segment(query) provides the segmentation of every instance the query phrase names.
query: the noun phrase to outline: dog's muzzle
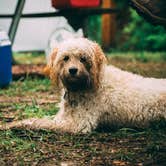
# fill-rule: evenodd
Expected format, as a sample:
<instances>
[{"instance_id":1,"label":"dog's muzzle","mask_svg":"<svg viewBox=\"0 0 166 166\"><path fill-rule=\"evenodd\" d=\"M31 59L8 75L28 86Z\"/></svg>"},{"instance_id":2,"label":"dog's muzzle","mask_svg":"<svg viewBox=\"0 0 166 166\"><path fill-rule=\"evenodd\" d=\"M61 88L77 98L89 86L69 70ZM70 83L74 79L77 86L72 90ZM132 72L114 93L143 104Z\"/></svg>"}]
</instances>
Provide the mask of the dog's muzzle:
<instances>
[{"instance_id":1,"label":"dog's muzzle","mask_svg":"<svg viewBox=\"0 0 166 166\"><path fill-rule=\"evenodd\" d=\"M67 90L74 91L80 91L88 89L91 87L91 80L88 74L78 74L78 70L75 68L70 68L69 71L68 75L67 75L62 78L61 79L63 84L66 88Z\"/></svg>"}]
</instances>

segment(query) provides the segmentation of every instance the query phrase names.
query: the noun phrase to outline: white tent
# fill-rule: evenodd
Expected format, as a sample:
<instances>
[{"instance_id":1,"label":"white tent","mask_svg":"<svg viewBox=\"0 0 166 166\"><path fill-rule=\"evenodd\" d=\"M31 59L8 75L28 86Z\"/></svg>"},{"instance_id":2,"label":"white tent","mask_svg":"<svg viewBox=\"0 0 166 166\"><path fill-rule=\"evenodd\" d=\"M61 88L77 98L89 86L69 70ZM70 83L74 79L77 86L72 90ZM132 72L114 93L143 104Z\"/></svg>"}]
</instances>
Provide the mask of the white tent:
<instances>
[{"instance_id":1,"label":"white tent","mask_svg":"<svg viewBox=\"0 0 166 166\"><path fill-rule=\"evenodd\" d=\"M47 46L48 40L50 36L53 32L57 26L65 26L66 22L66 19L62 17L51 17L47 18L21 18L18 27L15 39L13 46L13 50L16 51L38 50L44 50ZM50 12L54 12L55 10L51 5L51 0L26 0L23 10L23 14L34 13ZM0 0L0 14L12 14L14 13L17 2L17 0ZM11 23L11 19L5 18L6 19L2 18L0 20L0 28L1 28L7 32L9 31L9 28Z\"/></svg>"}]
</instances>

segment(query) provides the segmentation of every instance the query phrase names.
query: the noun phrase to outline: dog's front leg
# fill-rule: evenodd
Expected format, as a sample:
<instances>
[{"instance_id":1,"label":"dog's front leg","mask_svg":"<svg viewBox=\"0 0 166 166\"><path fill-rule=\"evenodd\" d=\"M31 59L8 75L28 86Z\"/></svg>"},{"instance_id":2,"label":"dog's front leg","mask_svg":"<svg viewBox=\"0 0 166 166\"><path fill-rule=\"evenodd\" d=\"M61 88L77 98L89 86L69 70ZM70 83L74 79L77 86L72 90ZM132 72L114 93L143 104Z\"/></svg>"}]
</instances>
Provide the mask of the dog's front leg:
<instances>
[{"instance_id":1,"label":"dog's front leg","mask_svg":"<svg viewBox=\"0 0 166 166\"><path fill-rule=\"evenodd\" d=\"M32 129L36 130L43 129L56 130L56 126L54 121L52 119L46 118L29 118L31 119L20 120L22 121L17 121L9 123L4 123L0 124L0 130L6 130L14 128L23 129Z\"/></svg>"},{"instance_id":2,"label":"dog's front leg","mask_svg":"<svg viewBox=\"0 0 166 166\"><path fill-rule=\"evenodd\" d=\"M28 129L37 130L44 129L56 131L60 131L74 133L86 133L90 132L94 129L95 129L97 123L93 120L89 120L88 118L79 118L68 116L55 116L54 119L48 118L32 118L19 121L17 121L9 123L4 123L0 124L0 130L7 130L15 128L18 129Z\"/></svg>"},{"instance_id":3,"label":"dog's front leg","mask_svg":"<svg viewBox=\"0 0 166 166\"><path fill-rule=\"evenodd\" d=\"M89 118L89 116L79 116L76 114L72 116L70 115L63 114L59 114L55 116L54 120L56 124L57 127L58 125L58 129L59 128L63 131L74 133L88 133L95 129L96 129L97 125L97 118L93 117L95 118Z\"/></svg>"},{"instance_id":4,"label":"dog's front leg","mask_svg":"<svg viewBox=\"0 0 166 166\"><path fill-rule=\"evenodd\" d=\"M22 129L35 130L45 129L55 131L59 131L73 133L86 133L91 131L91 127L82 121L76 121L70 118L65 117L64 119L60 118L56 119L56 116L55 119L44 118L38 119L40 118L32 118L19 121L12 122L8 123L4 123L0 124L0 130L18 129Z\"/></svg>"}]
</instances>

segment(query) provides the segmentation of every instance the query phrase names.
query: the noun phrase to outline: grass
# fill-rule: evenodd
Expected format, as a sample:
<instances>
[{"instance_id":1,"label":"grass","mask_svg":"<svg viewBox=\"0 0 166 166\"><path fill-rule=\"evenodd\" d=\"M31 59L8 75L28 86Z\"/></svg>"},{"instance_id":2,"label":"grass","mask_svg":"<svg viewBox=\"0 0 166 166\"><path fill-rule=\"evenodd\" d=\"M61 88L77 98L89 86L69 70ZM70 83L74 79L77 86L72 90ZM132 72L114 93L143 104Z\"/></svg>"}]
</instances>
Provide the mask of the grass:
<instances>
[{"instance_id":1,"label":"grass","mask_svg":"<svg viewBox=\"0 0 166 166\"><path fill-rule=\"evenodd\" d=\"M50 88L50 81L47 79L33 79L27 78L26 81L21 81L21 80L16 82L12 82L9 87L9 88L1 90L0 93L0 95L11 96L16 95L20 96L21 95L26 95L27 93L32 94L39 91L45 92L49 90Z\"/></svg>"},{"instance_id":2,"label":"grass","mask_svg":"<svg viewBox=\"0 0 166 166\"><path fill-rule=\"evenodd\" d=\"M42 52L37 53L39 52L32 52L24 53L24 52L22 53L18 52L14 52L13 56L17 63L22 64L22 63L25 64L41 64L46 63L46 58L44 53Z\"/></svg>"},{"instance_id":3,"label":"grass","mask_svg":"<svg viewBox=\"0 0 166 166\"><path fill-rule=\"evenodd\" d=\"M166 62L166 52L145 52L147 51L143 52L124 52L126 53L121 52L117 52L113 51L112 53L108 53L108 56L113 58L115 59L119 59L121 61L133 61L131 62L137 61L146 63L147 62Z\"/></svg>"},{"instance_id":4,"label":"grass","mask_svg":"<svg viewBox=\"0 0 166 166\"><path fill-rule=\"evenodd\" d=\"M59 165L63 164L78 165L165 165L166 161L165 157L166 153L166 145L165 141L166 137L166 122L162 120L159 122L153 123L150 128L142 130L138 129L125 128L113 130L109 133L101 132L94 132L84 135L80 134L74 135L68 133L52 132L45 130L36 131L15 129L6 131L0 131L0 165ZM13 81L9 87L5 89L0 89L0 120L9 122L14 120L23 119L31 117L37 117L52 116L58 111L59 93L56 88L50 85L50 81L46 78L31 78L29 74L24 80L21 78L16 81ZM111 63L125 69L146 75L152 76L157 69L151 67L156 65L160 66L156 75L158 77L166 76L166 72L163 72L165 67L165 63L164 59L152 60L151 57L160 56L160 54L158 53L146 55L148 62L135 57L131 57L131 53L126 55L117 53L109 57ZM22 56L15 54L15 58L21 63L27 61L24 59L29 59L27 63L31 62L35 63L43 63L44 56L35 55L35 58L31 55L28 56L24 54ZM124 61L124 57L128 57L128 60ZM148 71L144 69L148 67Z\"/></svg>"},{"instance_id":5,"label":"grass","mask_svg":"<svg viewBox=\"0 0 166 166\"><path fill-rule=\"evenodd\" d=\"M153 165L163 165L165 162L165 136L164 129L154 130L144 130L140 135L136 135L141 131L135 131L134 134L122 130L118 130L110 133L93 133L85 135L72 135L67 133L63 133L51 132L42 130L37 132L33 131L19 130L14 130L5 132L1 132L0 138L1 141L0 146L1 150L0 152L1 158L6 164L10 165L11 163L24 164L32 164L36 162L39 166L42 162L45 165L53 163L58 165L62 162L69 162L76 163L82 165L119 165L115 163L130 165L146 164Z\"/></svg>"},{"instance_id":6,"label":"grass","mask_svg":"<svg viewBox=\"0 0 166 166\"><path fill-rule=\"evenodd\" d=\"M140 52L122 52L112 51L111 53L107 53L107 56L112 58L119 59L120 61L124 60L127 61L131 61L148 62L165 62L166 60L166 52L148 52L144 51ZM15 60L19 63L30 64L42 64L46 62L46 57L44 53L31 52L27 53L19 53L15 52L13 56L14 56Z\"/></svg>"},{"instance_id":7,"label":"grass","mask_svg":"<svg viewBox=\"0 0 166 166\"><path fill-rule=\"evenodd\" d=\"M162 78L166 78L166 52L154 52L156 53L148 52L131 52L123 53L117 52L113 52L108 54L108 62L124 70L130 71L134 73L148 77Z\"/></svg>"},{"instance_id":8,"label":"grass","mask_svg":"<svg viewBox=\"0 0 166 166\"><path fill-rule=\"evenodd\" d=\"M54 90L51 90L50 82L47 78L43 79L33 78L35 79L28 78L23 81L13 81L9 87L0 91L0 98L2 102L0 104L1 112L6 115L7 113L6 108L8 108L8 112L10 109L10 114L17 115L17 119L20 119L32 117L40 117L52 115L56 113L57 111L57 107L56 107L54 102L58 102L56 98L52 97L54 92L59 93Z\"/></svg>"}]
</instances>

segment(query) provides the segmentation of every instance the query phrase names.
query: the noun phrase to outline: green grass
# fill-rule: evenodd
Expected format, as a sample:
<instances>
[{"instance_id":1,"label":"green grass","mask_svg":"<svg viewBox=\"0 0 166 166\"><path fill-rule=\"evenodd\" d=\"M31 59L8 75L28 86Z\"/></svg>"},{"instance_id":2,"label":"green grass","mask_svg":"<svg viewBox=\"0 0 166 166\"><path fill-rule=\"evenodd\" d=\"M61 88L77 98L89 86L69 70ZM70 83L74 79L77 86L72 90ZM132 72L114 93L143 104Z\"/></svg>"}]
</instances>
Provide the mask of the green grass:
<instances>
[{"instance_id":1,"label":"green grass","mask_svg":"<svg viewBox=\"0 0 166 166\"><path fill-rule=\"evenodd\" d=\"M36 79L38 78L34 79L28 78L24 81L16 81L12 82L8 88L1 90L0 91L0 95L10 96L17 95L19 96L28 94L32 94L36 92L48 92L51 87L50 86L50 80L46 79Z\"/></svg>"},{"instance_id":2,"label":"green grass","mask_svg":"<svg viewBox=\"0 0 166 166\"><path fill-rule=\"evenodd\" d=\"M22 64L41 64L46 63L46 57L45 53L34 52L30 53L32 52L26 53L15 52L14 51L13 56L17 63Z\"/></svg>"},{"instance_id":3,"label":"green grass","mask_svg":"<svg viewBox=\"0 0 166 166\"><path fill-rule=\"evenodd\" d=\"M114 51L111 53L107 53L108 56L113 58L118 59L122 61L122 60L127 61L135 61L146 62L144 63L149 62L166 62L166 52L118 52Z\"/></svg>"},{"instance_id":4,"label":"green grass","mask_svg":"<svg viewBox=\"0 0 166 166\"><path fill-rule=\"evenodd\" d=\"M146 62L165 62L166 60L166 52L148 52L144 51L140 52L123 52L113 51L105 54L109 55L107 56L110 57L117 58L121 60L135 61ZM41 64L46 63L46 55L43 53L34 53L36 52L30 53L18 53L16 52L13 54L16 61L21 64Z\"/></svg>"},{"instance_id":5,"label":"green grass","mask_svg":"<svg viewBox=\"0 0 166 166\"><path fill-rule=\"evenodd\" d=\"M29 105L25 103L24 105L24 103L20 104L14 104L13 106L15 110L23 110L23 112L20 112L18 115L18 119L21 119L34 117L38 117L51 116L56 114L58 110L57 106L54 105L56 104L49 104L46 106L41 106L33 101L35 100L33 98L32 100L32 104Z\"/></svg>"},{"instance_id":6,"label":"green grass","mask_svg":"<svg viewBox=\"0 0 166 166\"><path fill-rule=\"evenodd\" d=\"M47 78L43 79L33 78L35 79L28 78L23 81L13 81L9 87L4 89L0 90L0 98L4 99L4 102L0 103L0 109L1 107L3 111L5 109L8 107L13 112L18 112L17 114L17 118L20 119L32 117L40 117L52 115L56 114L56 113L58 109L55 103L48 103L48 105L45 101L49 100L49 92L51 96L53 92L54 94L54 90L51 90L50 82Z\"/></svg>"}]
</instances>

